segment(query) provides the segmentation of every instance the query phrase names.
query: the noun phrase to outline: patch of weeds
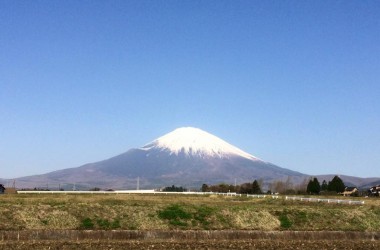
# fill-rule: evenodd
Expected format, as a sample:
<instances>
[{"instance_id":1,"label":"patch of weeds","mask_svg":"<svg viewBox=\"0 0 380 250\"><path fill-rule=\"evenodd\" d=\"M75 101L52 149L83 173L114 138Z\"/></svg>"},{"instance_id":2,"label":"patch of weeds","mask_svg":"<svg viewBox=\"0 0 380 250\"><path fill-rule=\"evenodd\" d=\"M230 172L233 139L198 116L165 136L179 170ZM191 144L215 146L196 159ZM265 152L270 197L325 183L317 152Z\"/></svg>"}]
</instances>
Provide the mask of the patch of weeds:
<instances>
[{"instance_id":1,"label":"patch of weeds","mask_svg":"<svg viewBox=\"0 0 380 250\"><path fill-rule=\"evenodd\" d=\"M306 222L307 220L307 215L305 211L299 211L294 215L296 216L296 220L300 222Z\"/></svg>"},{"instance_id":2,"label":"patch of weeds","mask_svg":"<svg viewBox=\"0 0 380 250\"><path fill-rule=\"evenodd\" d=\"M230 220L229 222L226 217L221 214L216 214L216 217L219 222L228 227L232 227L231 226Z\"/></svg>"},{"instance_id":3,"label":"patch of weeds","mask_svg":"<svg viewBox=\"0 0 380 250\"><path fill-rule=\"evenodd\" d=\"M292 226L292 222L289 219L286 214L283 214L279 216L280 224L281 228L286 229L290 228Z\"/></svg>"},{"instance_id":4,"label":"patch of weeds","mask_svg":"<svg viewBox=\"0 0 380 250\"><path fill-rule=\"evenodd\" d=\"M85 229L92 229L94 228L94 224L90 218L86 218L82 220L80 228Z\"/></svg>"},{"instance_id":5,"label":"patch of weeds","mask_svg":"<svg viewBox=\"0 0 380 250\"><path fill-rule=\"evenodd\" d=\"M242 210L242 207L240 206L234 206L230 208L230 211L234 212L238 212Z\"/></svg>"},{"instance_id":6,"label":"patch of weeds","mask_svg":"<svg viewBox=\"0 0 380 250\"><path fill-rule=\"evenodd\" d=\"M181 206L177 204L174 204L167 207L163 210L158 212L158 216L163 219L170 219L168 220L175 219L190 219L192 214L185 212Z\"/></svg>"},{"instance_id":7,"label":"patch of weeds","mask_svg":"<svg viewBox=\"0 0 380 250\"><path fill-rule=\"evenodd\" d=\"M107 220L109 219L98 219L96 220L97 226L101 229L116 229L121 227L119 218L112 221Z\"/></svg>"},{"instance_id":8,"label":"patch of weeds","mask_svg":"<svg viewBox=\"0 0 380 250\"><path fill-rule=\"evenodd\" d=\"M198 221L203 227L207 227L210 223L208 220L208 219L212 214L214 211L214 209L210 207L205 206L201 206L197 208L195 213L194 215L194 219Z\"/></svg>"},{"instance_id":9,"label":"patch of weeds","mask_svg":"<svg viewBox=\"0 0 380 250\"><path fill-rule=\"evenodd\" d=\"M158 211L158 218L168 220L171 225L175 226L179 226L183 227L188 225L186 221L187 220L191 219L192 215L184 210L181 206L177 204L173 204L165 208L164 210Z\"/></svg>"},{"instance_id":10,"label":"patch of weeds","mask_svg":"<svg viewBox=\"0 0 380 250\"><path fill-rule=\"evenodd\" d=\"M236 196L232 198L232 201L247 201L250 199L245 195L241 196Z\"/></svg>"},{"instance_id":11,"label":"patch of weeds","mask_svg":"<svg viewBox=\"0 0 380 250\"><path fill-rule=\"evenodd\" d=\"M119 219L115 219L112 221L105 219L98 218L95 220L96 224L91 218L86 218L81 221L81 225L80 228L83 229L92 229L96 228L106 230L110 229L114 229L121 228L120 220Z\"/></svg>"},{"instance_id":12,"label":"patch of weeds","mask_svg":"<svg viewBox=\"0 0 380 250\"><path fill-rule=\"evenodd\" d=\"M46 201L46 203L47 204L53 207L60 207L65 205L65 202L63 202L59 200L50 200Z\"/></svg>"},{"instance_id":13,"label":"patch of weeds","mask_svg":"<svg viewBox=\"0 0 380 250\"><path fill-rule=\"evenodd\" d=\"M289 212L285 209L280 215L278 219L280 220L280 224L281 228L286 229L290 228L293 224L291 220L289 219L287 213Z\"/></svg>"},{"instance_id":14,"label":"patch of weeds","mask_svg":"<svg viewBox=\"0 0 380 250\"><path fill-rule=\"evenodd\" d=\"M120 220L119 219L115 219L111 224L111 229L114 229L121 228Z\"/></svg>"},{"instance_id":15,"label":"patch of weeds","mask_svg":"<svg viewBox=\"0 0 380 250\"><path fill-rule=\"evenodd\" d=\"M372 206L371 205L371 210L372 210L374 214L379 215L380 215L380 208Z\"/></svg>"},{"instance_id":16,"label":"patch of weeds","mask_svg":"<svg viewBox=\"0 0 380 250\"><path fill-rule=\"evenodd\" d=\"M49 224L48 223L48 220L41 220L41 222L45 225Z\"/></svg>"},{"instance_id":17,"label":"patch of weeds","mask_svg":"<svg viewBox=\"0 0 380 250\"><path fill-rule=\"evenodd\" d=\"M110 229L111 225L112 224L108 221L110 220L104 219L97 219L97 221L96 221L99 228L104 229Z\"/></svg>"},{"instance_id":18,"label":"patch of weeds","mask_svg":"<svg viewBox=\"0 0 380 250\"><path fill-rule=\"evenodd\" d=\"M189 223L178 220L170 220L169 223L174 226L185 227L189 226L188 225L188 224Z\"/></svg>"}]
</instances>

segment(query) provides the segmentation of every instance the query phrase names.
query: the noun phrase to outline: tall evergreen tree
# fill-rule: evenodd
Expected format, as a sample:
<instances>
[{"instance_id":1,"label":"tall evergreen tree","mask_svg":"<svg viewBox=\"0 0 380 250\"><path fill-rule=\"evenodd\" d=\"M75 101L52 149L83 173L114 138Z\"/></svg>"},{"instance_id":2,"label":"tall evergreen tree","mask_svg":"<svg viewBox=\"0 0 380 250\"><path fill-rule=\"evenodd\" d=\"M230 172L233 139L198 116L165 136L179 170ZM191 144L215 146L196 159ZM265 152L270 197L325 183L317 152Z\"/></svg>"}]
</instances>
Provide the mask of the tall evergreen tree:
<instances>
[{"instance_id":1,"label":"tall evergreen tree","mask_svg":"<svg viewBox=\"0 0 380 250\"><path fill-rule=\"evenodd\" d=\"M208 192L209 190L209 186L207 184L203 184L201 188L202 192Z\"/></svg>"},{"instance_id":2,"label":"tall evergreen tree","mask_svg":"<svg viewBox=\"0 0 380 250\"><path fill-rule=\"evenodd\" d=\"M253 184L252 182L252 193L255 194L261 194L262 192L261 188L257 180L254 180Z\"/></svg>"},{"instance_id":3,"label":"tall evergreen tree","mask_svg":"<svg viewBox=\"0 0 380 250\"><path fill-rule=\"evenodd\" d=\"M329 182L328 187L328 191L332 191L335 192L340 193L344 192L345 188L345 185L341 178L340 178L337 176L336 176Z\"/></svg>"},{"instance_id":4,"label":"tall evergreen tree","mask_svg":"<svg viewBox=\"0 0 380 250\"><path fill-rule=\"evenodd\" d=\"M319 194L321 189L318 179L314 177L312 180L311 178L307 186L307 193L315 194Z\"/></svg>"},{"instance_id":5,"label":"tall evergreen tree","mask_svg":"<svg viewBox=\"0 0 380 250\"><path fill-rule=\"evenodd\" d=\"M317 178L314 178L314 190L316 194L319 194L321 190L321 186Z\"/></svg>"},{"instance_id":6,"label":"tall evergreen tree","mask_svg":"<svg viewBox=\"0 0 380 250\"><path fill-rule=\"evenodd\" d=\"M307 186L306 192L309 194L311 193L313 182L311 178L310 178L308 183Z\"/></svg>"},{"instance_id":7,"label":"tall evergreen tree","mask_svg":"<svg viewBox=\"0 0 380 250\"><path fill-rule=\"evenodd\" d=\"M326 181L327 180L323 180L321 187L322 192L323 191L327 191L328 189L328 185Z\"/></svg>"}]
</instances>

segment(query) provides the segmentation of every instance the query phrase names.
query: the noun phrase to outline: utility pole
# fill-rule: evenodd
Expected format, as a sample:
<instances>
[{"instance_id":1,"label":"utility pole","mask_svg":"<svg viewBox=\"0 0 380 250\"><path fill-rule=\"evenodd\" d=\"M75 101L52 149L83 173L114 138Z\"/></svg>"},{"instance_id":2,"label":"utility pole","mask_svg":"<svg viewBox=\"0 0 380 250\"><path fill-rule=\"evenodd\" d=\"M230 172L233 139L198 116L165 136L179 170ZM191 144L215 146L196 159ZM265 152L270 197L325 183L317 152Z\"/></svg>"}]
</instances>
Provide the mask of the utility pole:
<instances>
[{"instance_id":1,"label":"utility pole","mask_svg":"<svg viewBox=\"0 0 380 250\"><path fill-rule=\"evenodd\" d=\"M139 176L137 179L137 189L135 190L139 190Z\"/></svg>"}]
</instances>

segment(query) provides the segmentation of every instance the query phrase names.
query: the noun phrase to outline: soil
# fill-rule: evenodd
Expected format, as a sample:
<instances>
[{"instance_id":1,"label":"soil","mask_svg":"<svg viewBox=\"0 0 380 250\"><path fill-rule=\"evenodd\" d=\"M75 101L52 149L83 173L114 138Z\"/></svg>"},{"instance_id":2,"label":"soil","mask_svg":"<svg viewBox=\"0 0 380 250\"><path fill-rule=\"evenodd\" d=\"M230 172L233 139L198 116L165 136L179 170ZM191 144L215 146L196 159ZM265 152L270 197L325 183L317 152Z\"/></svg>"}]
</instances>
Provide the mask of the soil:
<instances>
[{"instance_id":1,"label":"soil","mask_svg":"<svg viewBox=\"0 0 380 250\"><path fill-rule=\"evenodd\" d=\"M24 231L4 231L0 232L0 249L26 249L30 250L39 249L65 249L69 250L74 249L181 249L290 249L306 249L310 250L315 249L380 249L380 232L339 232L327 231L323 232L301 231L274 231L270 232L260 231L240 231L236 230L224 231L158 231L116 230L105 231L89 230L53 230L49 231L41 230L28 230Z\"/></svg>"},{"instance_id":2,"label":"soil","mask_svg":"<svg viewBox=\"0 0 380 250\"><path fill-rule=\"evenodd\" d=\"M242 249L306 249L310 250L315 249L372 249L380 249L380 241L356 241L334 240L307 241L293 240L222 240L205 240L196 241L192 240L182 241L162 241L158 240L150 241L143 240L141 241L129 240L125 241L105 240L88 240L84 241L26 241L22 242L18 241L6 241L0 242L0 249L26 249L30 250L39 249L62 249L66 250L77 249L159 249Z\"/></svg>"}]
</instances>

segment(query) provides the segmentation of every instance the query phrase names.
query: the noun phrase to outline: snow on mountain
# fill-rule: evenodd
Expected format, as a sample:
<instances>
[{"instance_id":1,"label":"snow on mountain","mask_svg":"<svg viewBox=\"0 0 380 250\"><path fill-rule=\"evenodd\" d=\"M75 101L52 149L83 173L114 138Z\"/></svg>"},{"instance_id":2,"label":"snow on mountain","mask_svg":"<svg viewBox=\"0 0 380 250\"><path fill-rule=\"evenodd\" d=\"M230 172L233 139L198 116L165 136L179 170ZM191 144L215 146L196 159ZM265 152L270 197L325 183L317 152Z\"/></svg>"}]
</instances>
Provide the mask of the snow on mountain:
<instances>
[{"instance_id":1,"label":"snow on mountain","mask_svg":"<svg viewBox=\"0 0 380 250\"><path fill-rule=\"evenodd\" d=\"M188 156L214 157L223 158L228 158L234 156L240 156L252 160L259 160L257 157L253 156L217 137L200 129L191 127L182 127L184 128L179 128L155 140L141 148L144 150L157 149L161 151L170 151L170 154L178 155L182 153Z\"/></svg>"}]
</instances>

